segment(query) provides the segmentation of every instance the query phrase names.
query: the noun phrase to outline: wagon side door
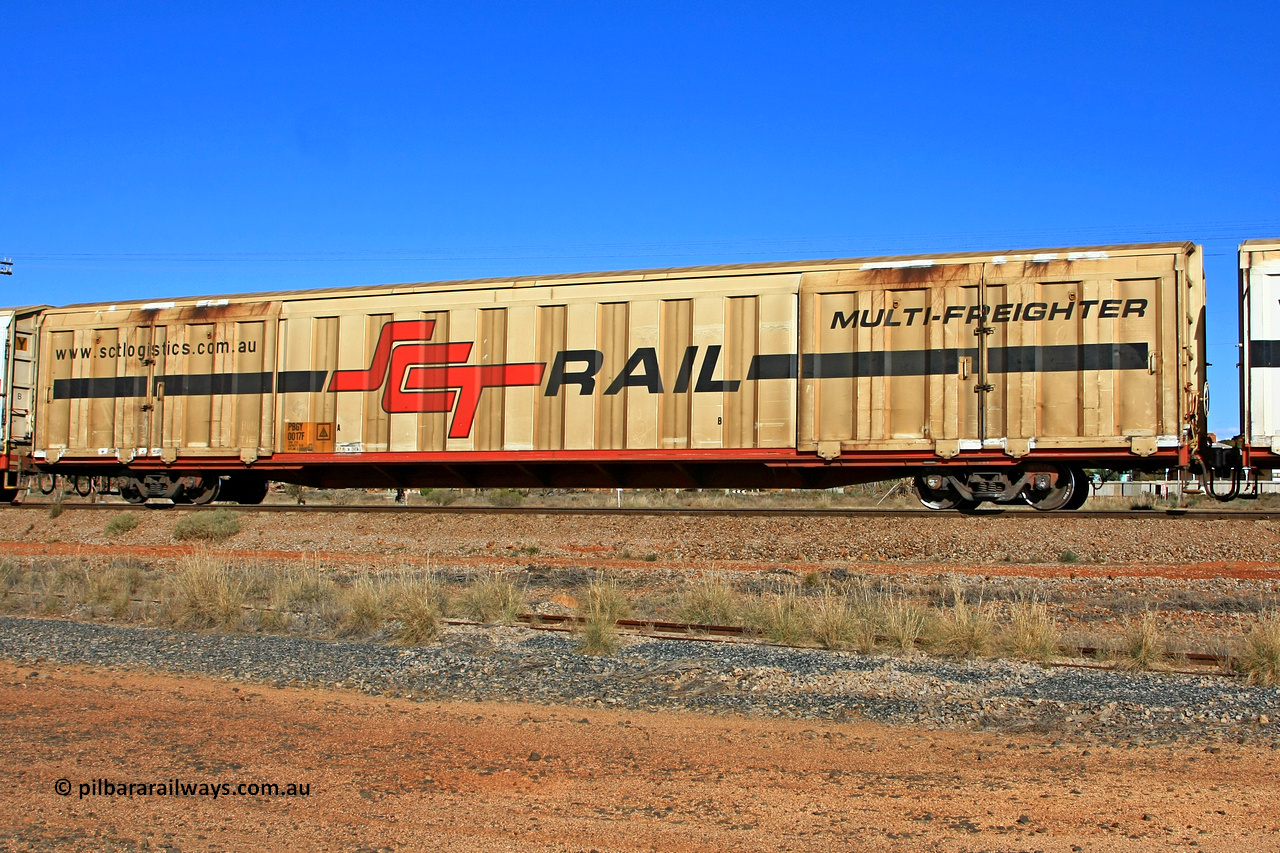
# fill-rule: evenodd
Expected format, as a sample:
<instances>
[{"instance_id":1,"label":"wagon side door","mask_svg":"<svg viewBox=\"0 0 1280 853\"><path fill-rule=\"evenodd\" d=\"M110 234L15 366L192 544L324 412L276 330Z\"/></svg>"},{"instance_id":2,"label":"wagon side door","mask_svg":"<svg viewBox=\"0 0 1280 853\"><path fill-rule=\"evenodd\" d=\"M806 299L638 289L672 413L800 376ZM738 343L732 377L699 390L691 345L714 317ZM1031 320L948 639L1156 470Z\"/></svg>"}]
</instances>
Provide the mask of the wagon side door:
<instances>
[{"instance_id":1,"label":"wagon side door","mask_svg":"<svg viewBox=\"0 0 1280 853\"><path fill-rule=\"evenodd\" d=\"M856 270L828 271L803 274L800 293L800 347L798 417L798 447L830 459L847 452L926 453L950 457L982 446L979 416L984 350L974 332L981 322L981 264L916 262L869 263Z\"/></svg>"},{"instance_id":2,"label":"wagon side door","mask_svg":"<svg viewBox=\"0 0 1280 853\"><path fill-rule=\"evenodd\" d=\"M272 452L274 437L276 342L279 302L260 302L232 305L221 299L220 304L177 309L157 319L155 337L161 351L148 384L154 396L153 443L167 459L185 456L238 456L247 463Z\"/></svg>"},{"instance_id":3,"label":"wagon side door","mask_svg":"<svg viewBox=\"0 0 1280 853\"><path fill-rule=\"evenodd\" d=\"M1178 409L1175 391L1179 365L1175 302L1178 276L1173 253L1110 258L1103 252L1089 252L1102 257L1075 257L1073 253L1046 255L1042 260L999 262L986 266L984 287L991 310L987 347L988 386L985 415L987 444L1001 444L1009 454L1019 456L1033 450L1111 447L1148 456L1160 446L1177 445Z\"/></svg>"}]
</instances>

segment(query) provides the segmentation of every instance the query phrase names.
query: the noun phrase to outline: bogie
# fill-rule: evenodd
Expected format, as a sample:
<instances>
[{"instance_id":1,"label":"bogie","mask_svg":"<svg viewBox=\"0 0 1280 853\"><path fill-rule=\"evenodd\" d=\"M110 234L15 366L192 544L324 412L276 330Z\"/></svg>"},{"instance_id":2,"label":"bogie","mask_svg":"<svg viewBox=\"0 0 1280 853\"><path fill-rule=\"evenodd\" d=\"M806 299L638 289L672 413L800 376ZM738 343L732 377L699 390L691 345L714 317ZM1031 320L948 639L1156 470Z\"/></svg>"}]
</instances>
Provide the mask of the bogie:
<instances>
[{"instance_id":1,"label":"bogie","mask_svg":"<svg viewBox=\"0 0 1280 853\"><path fill-rule=\"evenodd\" d=\"M1035 468L1021 468L982 470L962 470L949 473L933 473L916 477L916 489L923 505L934 510L948 509L971 510L984 502L1007 504L1023 501L1039 511L1079 509L1087 498L1089 486L1086 476L1081 469L1067 466L1042 466Z\"/></svg>"}]
</instances>

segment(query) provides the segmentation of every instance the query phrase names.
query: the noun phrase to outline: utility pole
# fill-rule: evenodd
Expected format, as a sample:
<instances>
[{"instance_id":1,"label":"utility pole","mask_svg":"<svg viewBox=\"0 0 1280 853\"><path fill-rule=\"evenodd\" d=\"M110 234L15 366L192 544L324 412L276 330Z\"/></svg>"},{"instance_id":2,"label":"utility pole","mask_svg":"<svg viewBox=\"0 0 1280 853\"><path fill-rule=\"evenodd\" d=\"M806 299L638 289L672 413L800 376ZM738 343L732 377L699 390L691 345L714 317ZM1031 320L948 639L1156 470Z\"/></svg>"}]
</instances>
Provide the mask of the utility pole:
<instances>
[{"instance_id":1,"label":"utility pole","mask_svg":"<svg viewBox=\"0 0 1280 853\"><path fill-rule=\"evenodd\" d=\"M9 258L0 259L0 274L7 275L12 275L12 267L13 261Z\"/></svg>"}]
</instances>

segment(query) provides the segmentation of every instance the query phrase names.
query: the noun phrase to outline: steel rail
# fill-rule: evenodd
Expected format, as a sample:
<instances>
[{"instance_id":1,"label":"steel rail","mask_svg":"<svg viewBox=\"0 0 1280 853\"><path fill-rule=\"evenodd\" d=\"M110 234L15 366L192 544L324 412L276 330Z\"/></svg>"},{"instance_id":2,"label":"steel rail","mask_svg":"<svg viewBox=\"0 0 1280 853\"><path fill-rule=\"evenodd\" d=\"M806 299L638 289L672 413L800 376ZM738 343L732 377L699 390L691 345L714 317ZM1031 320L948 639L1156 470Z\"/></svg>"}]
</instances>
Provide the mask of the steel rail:
<instances>
[{"instance_id":1,"label":"steel rail","mask_svg":"<svg viewBox=\"0 0 1280 853\"><path fill-rule=\"evenodd\" d=\"M736 638L741 641L802 648L806 646L790 646L761 639L755 629L743 626L715 625L673 622L658 620L618 619L615 624L620 628L661 639L726 640ZM547 630L572 631L588 621L582 617L560 615L522 614L516 620L522 626ZM1198 652L1171 654L1170 658L1192 664L1223 667L1223 655ZM1074 658L1096 658L1100 655L1118 656L1121 649L1092 646L1067 646L1061 648L1071 651ZM1080 663L1072 661L1055 663L1054 665L1110 669L1115 668L1104 663ZM476 625L481 623L465 620L444 620L449 624ZM888 637L876 636L876 642L887 641ZM922 646L922 641L916 640L917 647Z\"/></svg>"},{"instance_id":2,"label":"steel rail","mask_svg":"<svg viewBox=\"0 0 1280 853\"><path fill-rule=\"evenodd\" d=\"M656 639L703 642L740 643L805 649L814 647L774 642L762 638L753 627L672 622L660 620L617 619L615 625L629 633ZM1113 657L1119 655L1120 649L1099 647L1062 645L1061 651L1070 653L1071 659L1048 660L1047 665L1057 668L1070 668L1116 670L1116 664L1084 660L1102 655ZM1168 656L1171 662L1182 662L1201 666L1198 670L1168 668L1159 671L1166 673L1191 675L1214 674L1226 677L1239 676L1228 667L1222 655L1209 653L1185 652ZM585 617L553 614L524 613L515 617L515 624L529 629L564 633L575 632L588 621ZM467 619L441 618L443 624L456 626L493 627L499 623L483 623ZM160 600L149 601L139 598L129 598L130 603L160 605ZM259 608L247 603L240 606L243 611L272 610L277 608ZM14 590L11 594L31 596L37 593ZM48 593L54 597L68 600L66 593ZM914 645L920 649L924 644L917 638ZM877 635L876 642L888 639Z\"/></svg>"},{"instance_id":3,"label":"steel rail","mask_svg":"<svg viewBox=\"0 0 1280 853\"><path fill-rule=\"evenodd\" d=\"M134 504L113 501L94 503L62 502L62 511L119 511L135 509L162 509L189 512L222 509L241 512L270 513L390 514L581 516L808 518L893 518L943 516L1041 518L1055 520L1071 518L1120 519L1150 518L1204 520L1280 520L1280 510L1179 509L1105 510L1080 510L1045 513L1029 508L996 508L963 514L953 510L862 508L805 508L565 507L410 506L389 504L314 505L276 504L248 505L217 504L198 506L187 504ZM56 504L49 501L25 501L20 504L0 504L0 509L48 509Z\"/></svg>"}]
</instances>

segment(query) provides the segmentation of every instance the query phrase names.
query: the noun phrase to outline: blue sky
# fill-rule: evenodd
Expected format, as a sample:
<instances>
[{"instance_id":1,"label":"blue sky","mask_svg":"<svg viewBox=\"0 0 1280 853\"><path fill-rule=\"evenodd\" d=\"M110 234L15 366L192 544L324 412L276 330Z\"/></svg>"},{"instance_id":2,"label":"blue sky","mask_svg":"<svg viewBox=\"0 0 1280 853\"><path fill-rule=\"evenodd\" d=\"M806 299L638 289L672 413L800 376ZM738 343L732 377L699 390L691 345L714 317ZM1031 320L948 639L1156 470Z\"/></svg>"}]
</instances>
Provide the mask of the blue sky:
<instances>
[{"instance_id":1,"label":"blue sky","mask_svg":"<svg viewBox=\"0 0 1280 853\"><path fill-rule=\"evenodd\" d=\"M1280 5L1237 3L912 4L807 3L38 4L0 1L0 253L15 260L15 276L0 281L1 303L76 301L549 272L894 253L987 250L1189 239L1205 244L1209 277L1214 429L1235 434L1235 246L1243 238L1280 235L1280 45Z\"/></svg>"}]
</instances>

